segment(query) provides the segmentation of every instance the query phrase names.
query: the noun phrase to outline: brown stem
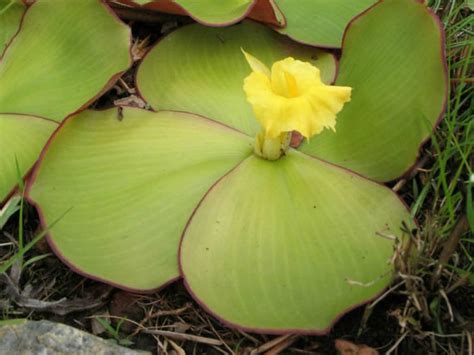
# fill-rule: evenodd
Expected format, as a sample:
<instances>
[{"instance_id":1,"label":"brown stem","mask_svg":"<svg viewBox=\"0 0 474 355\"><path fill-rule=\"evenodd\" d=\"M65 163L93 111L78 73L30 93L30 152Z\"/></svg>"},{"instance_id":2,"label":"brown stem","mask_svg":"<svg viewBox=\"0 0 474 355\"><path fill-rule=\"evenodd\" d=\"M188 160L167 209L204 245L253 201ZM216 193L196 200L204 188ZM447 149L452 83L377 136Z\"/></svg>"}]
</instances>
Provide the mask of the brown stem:
<instances>
[{"instance_id":1,"label":"brown stem","mask_svg":"<svg viewBox=\"0 0 474 355\"><path fill-rule=\"evenodd\" d=\"M431 286L433 287L434 285L439 279L444 266L449 260L455 251L463 234L468 230L469 226L467 217L464 213L458 220L455 226L448 239L445 243L442 250L441 254L439 258L437 267L432 279Z\"/></svg>"}]
</instances>

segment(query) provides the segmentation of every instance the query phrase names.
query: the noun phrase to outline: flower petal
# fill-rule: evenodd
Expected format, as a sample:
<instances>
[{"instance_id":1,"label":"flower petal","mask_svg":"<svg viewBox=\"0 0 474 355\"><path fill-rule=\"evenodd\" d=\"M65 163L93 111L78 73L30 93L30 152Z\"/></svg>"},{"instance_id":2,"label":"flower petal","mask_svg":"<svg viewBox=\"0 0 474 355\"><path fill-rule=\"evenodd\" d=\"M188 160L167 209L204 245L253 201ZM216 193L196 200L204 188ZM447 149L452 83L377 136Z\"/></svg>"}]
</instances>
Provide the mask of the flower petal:
<instances>
[{"instance_id":1,"label":"flower petal","mask_svg":"<svg viewBox=\"0 0 474 355\"><path fill-rule=\"evenodd\" d=\"M286 132L297 131L307 138L319 133L325 128L335 129L336 119L336 114L341 111L344 103L350 101L351 87L336 87L325 85L321 80L319 69L311 64L290 57L273 64L270 77L259 71L254 71L244 81L244 89L247 99L252 106L256 118L262 126L268 138L273 139ZM254 59L259 63L258 59Z\"/></svg>"},{"instance_id":2,"label":"flower petal","mask_svg":"<svg viewBox=\"0 0 474 355\"><path fill-rule=\"evenodd\" d=\"M283 60L275 62L272 67L271 77L273 90L278 94L287 97L293 97L297 95L291 95L291 89L292 83L296 84L297 90L299 94L306 92L316 85L323 85L321 79L320 70L316 67L307 62L303 62L290 57ZM288 80L289 75L293 80Z\"/></svg>"},{"instance_id":3,"label":"flower petal","mask_svg":"<svg viewBox=\"0 0 474 355\"><path fill-rule=\"evenodd\" d=\"M270 78L270 71L267 66L255 57L250 54L247 52L242 48L241 49L249 65L253 71L254 72L260 73L265 75Z\"/></svg>"}]
</instances>

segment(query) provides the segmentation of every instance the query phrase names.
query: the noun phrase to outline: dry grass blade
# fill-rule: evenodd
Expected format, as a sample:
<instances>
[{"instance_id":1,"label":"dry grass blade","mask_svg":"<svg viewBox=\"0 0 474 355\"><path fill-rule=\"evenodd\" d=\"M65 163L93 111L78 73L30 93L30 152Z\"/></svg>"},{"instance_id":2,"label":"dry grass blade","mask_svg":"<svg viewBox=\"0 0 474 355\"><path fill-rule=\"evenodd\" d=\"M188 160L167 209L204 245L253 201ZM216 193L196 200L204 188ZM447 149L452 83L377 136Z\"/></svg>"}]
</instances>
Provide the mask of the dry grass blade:
<instances>
[{"instance_id":1,"label":"dry grass blade","mask_svg":"<svg viewBox=\"0 0 474 355\"><path fill-rule=\"evenodd\" d=\"M290 346L297 340L299 336L297 335L292 335L274 347L269 350L270 351L265 352L265 355L274 355L279 354Z\"/></svg>"},{"instance_id":2,"label":"dry grass blade","mask_svg":"<svg viewBox=\"0 0 474 355\"><path fill-rule=\"evenodd\" d=\"M188 341L200 343L215 346L220 346L224 344L222 341L216 339L188 334L174 332L154 329L145 329L141 332L149 334L159 335L175 340Z\"/></svg>"},{"instance_id":3,"label":"dry grass blade","mask_svg":"<svg viewBox=\"0 0 474 355\"><path fill-rule=\"evenodd\" d=\"M173 341L170 339L168 339L169 342L171 346L178 355L186 355L186 352L178 345Z\"/></svg>"},{"instance_id":4,"label":"dry grass blade","mask_svg":"<svg viewBox=\"0 0 474 355\"><path fill-rule=\"evenodd\" d=\"M265 343L254 349L250 352L251 355L263 353L270 350L271 349L290 338L294 336L289 334L290 335L285 335L272 339L272 340Z\"/></svg>"},{"instance_id":5,"label":"dry grass blade","mask_svg":"<svg viewBox=\"0 0 474 355\"><path fill-rule=\"evenodd\" d=\"M402 335L395 343L386 353L386 355L389 355L396 351L398 347L406 337L409 333L408 331L407 331L402 334Z\"/></svg>"}]
</instances>

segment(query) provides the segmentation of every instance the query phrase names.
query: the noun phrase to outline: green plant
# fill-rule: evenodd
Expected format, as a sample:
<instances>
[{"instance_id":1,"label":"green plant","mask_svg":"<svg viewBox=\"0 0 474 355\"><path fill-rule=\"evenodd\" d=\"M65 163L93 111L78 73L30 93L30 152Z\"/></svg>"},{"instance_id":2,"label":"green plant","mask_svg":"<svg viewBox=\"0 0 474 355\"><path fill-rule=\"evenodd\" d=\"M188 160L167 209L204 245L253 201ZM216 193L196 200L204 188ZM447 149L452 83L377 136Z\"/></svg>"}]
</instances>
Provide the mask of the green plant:
<instances>
[{"instance_id":1,"label":"green plant","mask_svg":"<svg viewBox=\"0 0 474 355\"><path fill-rule=\"evenodd\" d=\"M127 346L133 345L133 341L130 340L129 337L123 337L120 332L122 325L127 319L125 318L120 319L114 327L108 319L97 316L95 319L105 330L108 334L110 336L114 339L111 340L120 345Z\"/></svg>"},{"instance_id":2,"label":"green plant","mask_svg":"<svg viewBox=\"0 0 474 355\"><path fill-rule=\"evenodd\" d=\"M15 196L10 199L0 210L0 230L2 230L5 225L8 221L20 208L20 202L21 198L17 196Z\"/></svg>"},{"instance_id":3,"label":"green plant","mask_svg":"<svg viewBox=\"0 0 474 355\"><path fill-rule=\"evenodd\" d=\"M58 256L73 269L85 275L132 291L150 291L183 276L187 287L200 304L224 321L241 328L270 333L300 332L325 333L341 313L381 293L391 281L394 258L415 225L407 209L393 192L370 179L383 183L403 175L415 163L420 145L426 140L443 112L447 91L442 28L423 3L412 0L384 0L351 22L346 31L335 85L353 87L352 100L339 115L336 133L327 130L272 162L254 155L254 138L261 131L241 86L250 71L240 48L258 57L267 66L290 55L320 68L323 82L332 83L336 74L336 58L328 52L298 44L267 27L249 21L227 28L209 28L195 23L173 32L152 49L139 67L136 81L142 95L158 112L130 108L84 111L68 116L49 139L27 185L27 199L36 206L45 228L65 212L47 239ZM88 103L108 80L129 65L127 30L92 0L74 14L57 0L37 1L28 11L23 25L0 63L0 82L7 84L5 93L0 92L0 111L18 112L24 115L38 114L58 120ZM86 41L84 27L104 35L100 47L106 60L117 58L113 70L87 46L81 46L82 62L76 67L70 63L78 58L67 54L55 67L64 68L66 77L42 90L57 92L58 104L43 106L43 97L32 103L19 100L14 82L27 82L39 68L34 66L25 73L12 69L31 47L47 60L51 54L29 43L36 13L39 20L49 3L60 13L49 32L80 17L88 17L92 23L80 24L70 38ZM63 98L71 77L81 83L98 71L104 75L72 104ZM38 151L57 124L41 122L52 127L38 139L37 149L21 167L23 173L35 161ZM0 139L4 143L20 131L17 117L5 114L0 117L13 132ZM339 45L341 37L324 27L330 44ZM88 57L98 68L78 72ZM24 126L36 135L40 130L29 123ZM14 154L19 148L10 143L5 146ZM108 22L111 28L97 30Z\"/></svg>"}]
</instances>

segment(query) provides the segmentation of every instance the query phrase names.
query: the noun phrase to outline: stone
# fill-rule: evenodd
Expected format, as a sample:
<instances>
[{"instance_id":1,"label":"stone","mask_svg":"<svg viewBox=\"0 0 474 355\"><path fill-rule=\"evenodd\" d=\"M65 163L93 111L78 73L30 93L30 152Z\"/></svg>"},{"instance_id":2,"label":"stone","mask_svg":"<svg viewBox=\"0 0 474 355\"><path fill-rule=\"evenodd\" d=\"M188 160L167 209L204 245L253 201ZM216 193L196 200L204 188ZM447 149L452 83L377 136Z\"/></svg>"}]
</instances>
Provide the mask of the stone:
<instances>
[{"instance_id":1,"label":"stone","mask_svg":"<svg viewBox=\"0 0 474 355\"><path fill-rule=\"evenodd\" d=\"M69 326L63 324L46 321L26 321L23 323L6 325L0 326L0 354L16 354L20 355L35 354L47 355L68 354L76 354L133 355L140 355L151 354L147 352L128 349L114 344L103 339Z\"/></svg>"}]
</instances>

